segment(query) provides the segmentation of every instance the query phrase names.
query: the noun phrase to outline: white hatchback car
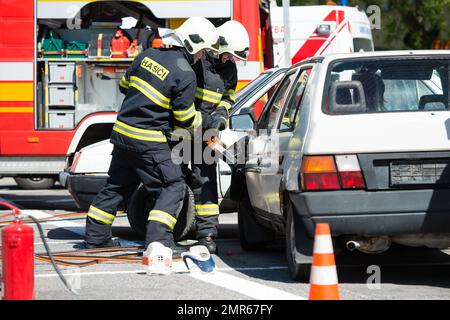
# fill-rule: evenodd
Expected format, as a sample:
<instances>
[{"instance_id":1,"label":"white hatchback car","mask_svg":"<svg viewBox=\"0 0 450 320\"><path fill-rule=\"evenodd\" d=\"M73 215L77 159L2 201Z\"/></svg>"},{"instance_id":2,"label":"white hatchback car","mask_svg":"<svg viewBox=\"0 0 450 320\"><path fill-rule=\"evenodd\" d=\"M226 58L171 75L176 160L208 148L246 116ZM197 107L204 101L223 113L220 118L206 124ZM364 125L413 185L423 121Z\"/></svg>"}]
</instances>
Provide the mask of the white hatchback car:
<instances>
[{"instance_id":1,"label":"white hatchback car","mask_svg":"<svg viewBox=\"0 0 450 320\"><path fill-rule=\"evenodd\" d=\"M400 51L333 55L304 61L290 68L258 120L252 119L252 113L231 116L231 129L254 129L255 133L248 146L251 151L244 166L234 173L231 189L234 199L240 202L238 212L241 244L244 249L259 248L272 239L274 231L286 233L287 258L291 277L306 280L311 259L315 224L329 223L333 237L340 237L348 249L377 254L388 249L391 243L436 248L448 248L450 242L450 51ZM272 153L276 144L277 157Z\"/></svg>"}]
</instances>

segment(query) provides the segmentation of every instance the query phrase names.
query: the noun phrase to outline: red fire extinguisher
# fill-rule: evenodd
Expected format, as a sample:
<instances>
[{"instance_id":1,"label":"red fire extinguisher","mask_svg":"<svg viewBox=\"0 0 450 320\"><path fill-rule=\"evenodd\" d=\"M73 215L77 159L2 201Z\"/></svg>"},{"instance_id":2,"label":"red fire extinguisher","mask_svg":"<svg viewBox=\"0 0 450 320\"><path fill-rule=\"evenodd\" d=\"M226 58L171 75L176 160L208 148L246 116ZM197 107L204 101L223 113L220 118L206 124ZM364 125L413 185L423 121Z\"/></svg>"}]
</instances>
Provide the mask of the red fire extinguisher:
<instances>
[{"instance_id":1,"label":"red fire extinguisher","mask_svg":"<svg viewBox=\"0 0 450 320\"><path fill-rule=\"evenodd\" d=\"M16 220L10 225L1 229L2 237L2 260L3 272L3 299L8 300L29 300L34 299L34 243L33 228L22 224L20 220Z\"/></svg>"},{"instance_id":2,"label":"red fire extinguisher","mask_svg":"<svg viewBox=\"0 0 450 320\"><path fill-rule=\"evenodd\" d=\"M111 45L112 57L115 58L127 58L127 51L130 46L130 40L124 35L123 31L119 29L114 36L112 40Z\"/></svg>"}]
</instances>

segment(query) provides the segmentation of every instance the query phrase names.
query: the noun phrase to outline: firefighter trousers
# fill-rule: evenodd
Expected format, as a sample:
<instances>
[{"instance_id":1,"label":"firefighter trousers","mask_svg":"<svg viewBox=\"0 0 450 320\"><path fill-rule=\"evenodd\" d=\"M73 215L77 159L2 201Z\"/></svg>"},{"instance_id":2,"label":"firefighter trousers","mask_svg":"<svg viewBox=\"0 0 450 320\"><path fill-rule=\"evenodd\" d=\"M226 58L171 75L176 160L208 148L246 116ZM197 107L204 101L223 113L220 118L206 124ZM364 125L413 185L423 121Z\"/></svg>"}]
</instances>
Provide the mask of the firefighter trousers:
<instances>
[{"instance_id":1,"label":"firefighter trousers","mask_svg":"<svg viewBox=\"0 0 450 320\"><path fill-rule=\"evenodd\" d=\"M142 153L138 153L114 147L107 183L94 200L89 209L86 225L86 240L89 244L98 245L107 241L112 237L111 229L118 207L123 201L127 201L142 181L149 194L149 200L154 199L154 205L149 214L146 236L146 246L152 242L157 241L169 247L174 246L173 229L176 223L178 215L182 207L185 189L185 184L180 166L172 162L170 149L167 143L155 143L155 147L148 151Z\"/></svg>"},{"instance_id":2,"label":"firefighter trousers","mask_svg":"<svg viewBox=\"0 0 450 320\"><path fill-rule=\"evenodd\" d=\"M186 179L186 183L190 186L195 198L195 205L196 227L197 225L196 235L197 239L203 238L209 236L214 238L218 236L218 230L217 230L219 215L219 211L217 187L217 165L215 162L211 164L205 162L203 156L200 161L193 156L191 160L191 170L187 169L187 165L183 165L183 170ZM203 142L202 151L204 154L206 148L210 148Z\"/></svg>"}]
</instances>

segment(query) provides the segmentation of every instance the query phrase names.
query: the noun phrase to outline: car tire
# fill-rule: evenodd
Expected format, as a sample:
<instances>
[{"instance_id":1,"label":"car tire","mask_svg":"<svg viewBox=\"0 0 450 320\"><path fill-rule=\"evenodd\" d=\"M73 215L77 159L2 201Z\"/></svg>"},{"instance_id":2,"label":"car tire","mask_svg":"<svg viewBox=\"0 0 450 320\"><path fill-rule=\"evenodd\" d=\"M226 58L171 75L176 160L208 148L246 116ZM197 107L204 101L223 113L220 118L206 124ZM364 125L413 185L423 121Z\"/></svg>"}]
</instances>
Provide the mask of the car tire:
<instances>
[{"instance_id":1,"label":"car tire","mask_svg":"<svg viewBox=\"0 0 450 320\"><path fill-rule=\"evenodd\" d=\"M296 242L296 231L294 225L294 220L292 206L289 206L286 217L286 256L288 263L288 267L289 273L292 279L304 283L308 283L310 278L311 264L298 263L296 257L299 254L297 249Z\"/></svg>"},{"instance_id":2,"label":"car tire","mask_svg":"<svg viewBox=\"0 0 450 320\"><path fill-rule=\"evenodd\" d=\"M153 205L152 201L147 201L149 197L148 193L142 184L134 193L128 202L127 215L130 225L133 230L140 238L144 239L145 237L147 222L149 213ZM192 232L195 226L195 214L194 197L193 193L187 185L186 187L185 196L182 208L180 212L175 226L173 231L174 241L182 241Z\"/></svg>"},{"instance_id":3,"label":"car tire","mask_svg":"<svg viewBox=\"0 0 450 320\"><path fill-rule=\"evenodd\" d=\"M15 177L14 179L16 182L22 189L29 190L49 189L53 187L55 183L55 179L51 178L28 177L27 177Z\"/></svg>"},{"instance_id":4,"label":"car tire","mask_svg":"<svg viewBox=\"0 0 450 320\"><path fill-rule=\"evenodd\" d=\"M241 200L238 205L238 225L240 241L240 244L243 250L248 251L256 251L264 249L269 241L274 238L274 232L270 230L262 225L256 220L254 212L247 194L245 191L246 194Z\"/></svg>"}]
</instances>

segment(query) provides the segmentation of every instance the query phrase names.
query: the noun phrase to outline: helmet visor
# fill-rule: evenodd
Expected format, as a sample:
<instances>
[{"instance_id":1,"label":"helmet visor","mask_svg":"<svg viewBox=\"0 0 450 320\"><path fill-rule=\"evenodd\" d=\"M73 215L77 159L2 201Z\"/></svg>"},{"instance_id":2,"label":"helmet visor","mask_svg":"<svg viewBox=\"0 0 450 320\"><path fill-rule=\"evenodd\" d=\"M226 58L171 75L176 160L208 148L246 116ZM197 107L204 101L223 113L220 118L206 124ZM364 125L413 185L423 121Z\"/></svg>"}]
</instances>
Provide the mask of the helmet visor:
<instances>
[{"instance_id":1,"label":"helmet visor","mask_svg":"<svg viewBox=\"0 0 450 320\"><path fill-rule=\"evenodd\" d=\"M220 47L220 42L218 38L217 41L211 45L212 51L217 52L218 52Z\"/></svg>"},{"instance_id":2,"label":"helmet visor","mask_svg":"<svg viewBox=\"0 0 450 320\"><path fill-rule=\"evenodd\" d=\"M232 54L238 58L242 60L247 60L249 55L249 51L247 47L245 50L239 51L233 51Z\"/></svg>"}]
</instances>

